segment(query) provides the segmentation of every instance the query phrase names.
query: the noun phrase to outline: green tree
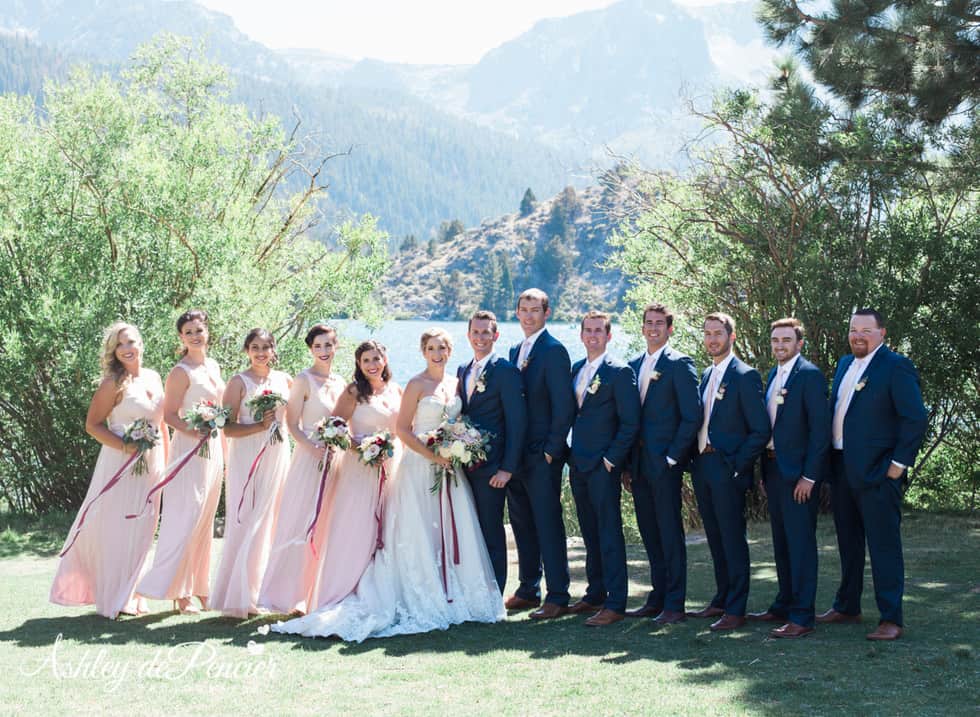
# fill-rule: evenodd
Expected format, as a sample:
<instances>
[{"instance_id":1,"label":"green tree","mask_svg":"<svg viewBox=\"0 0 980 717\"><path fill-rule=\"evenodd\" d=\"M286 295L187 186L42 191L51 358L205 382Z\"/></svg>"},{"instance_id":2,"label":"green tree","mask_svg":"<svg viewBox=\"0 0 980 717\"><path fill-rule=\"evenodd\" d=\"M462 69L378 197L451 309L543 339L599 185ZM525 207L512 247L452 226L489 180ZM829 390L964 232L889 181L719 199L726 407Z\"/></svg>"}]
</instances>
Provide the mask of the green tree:
<instances>
[{"instance_id":1,"label":"green tree","mask_svg":"<svg viewBox=\"0 0 980 717\"><path fill-rule=\"evenodd\" d=\"M399 249L401 253L412 253L416 251L418 247L418 241L414 234L409 234L404 239Z\"/></svg>"},{"instance_id":2,"label":"green tree","mask_svg":"<svg viewBox=\"0 0 980 717\"><path fill-rule=\"evenodd\" d=\"M294 371L305 357L300 335L311 321L332 316L369 316L376 310L370 297L386 269L386 237L369 217L337 227L329 248L309 238L325 188L321 179L325 160L301 156L275 117L254 118L241 106L227 102L228 79L224 68L204 62L202 48L168 35L140 49L119 80L76 70L67 81L47 86L44 110L36 109L29 98L0 97L0 325L0 495L15 510L73 509L84 495L98 446L84 434L84 416L98 374L101 330L119 317L139 325L145 339L145 364L165 373L174 361L176 315L190 307L203 307L212 315L212 352L229 372L243 365L239 342L251 326L265 326L280 338L283 367ZM297 192L284 191L289 181L302 188Z\"/></svg>"},{"instance_id":3,"label":"green tree","mask_svg":"<svg viewBox=\"0 0 980 717\"><path fill-rule=\"evenodd\" d=\"M527 188L520 203L519 214L522 217L527 217L533 212L537 203L537 200L531 188Z\"/></svg>"},{"instance_id":4,"label":"green tree","mask_svg":"<svg viewBox=\"0 0 980 717\"><path fill-rule=\"evenodd\" d=\"M445 242L450 240L456 236L465 232L465 226L458 218L451 221L443 221L440 225L438 236L440 242Z\"/></svg>"}]
</instances>

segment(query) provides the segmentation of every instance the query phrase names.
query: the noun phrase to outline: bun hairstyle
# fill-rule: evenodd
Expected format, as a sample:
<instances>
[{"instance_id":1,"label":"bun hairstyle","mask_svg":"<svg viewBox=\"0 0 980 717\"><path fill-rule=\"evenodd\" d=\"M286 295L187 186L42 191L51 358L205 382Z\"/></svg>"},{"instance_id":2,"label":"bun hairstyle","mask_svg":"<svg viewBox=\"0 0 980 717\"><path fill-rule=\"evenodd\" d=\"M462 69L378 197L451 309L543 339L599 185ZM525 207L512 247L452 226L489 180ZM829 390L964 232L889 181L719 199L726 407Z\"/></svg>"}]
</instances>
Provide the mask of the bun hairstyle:
<instances>
[{"instance_id":1,"label":"bun hairstyle","mask_svg":"<svg viewBox=\"0 0 980 717\"><path fill-rule=\"evenodd\" d=\"M269 365L275 364L278 359L278 355L276 347L276 341L274 336L270 332L263 328L256 327L250 330L246 336L243 345L243 350L247 353L251 344L256 340L270 342L273 355Z\"/></svg>"},{"instance_id":2,"label":"bun hairstyle","mask_svg":"<svg viewBox=\"0 0 980 717\"><path fill-rule=\"evenodd\" d=\"M367 403L372 395L373 390L368 379L360 369L360 359L364 353L372 350L377 351L385 358L386 362L380 378L387 384L391 377L390 368L387 364L387 355L386 346L373 339L362 341L355 350L355 358L354 381L356 389L356 398L358 403Z\"/></svg>"},{"instance_id":3,"label":"bun hairstyle","mask_svg":"<svg viewBox=\"0 0 980 717\"><path fill-rule=\"evenodd\" d=\"M424 352L427 344L432 339L437 338L443 341L451 352L453 348L453 342L451 336L444 329L437 327L433 327L426 330L421 334L420 341L420 350Z\"/></svg>"},{"instance_id":4,"label":"bun hairstyle","mask_svg":"<svg viewBox=\"0 0 980 717\"><path fill-rule=\"evenodd\" d=\"M308 331L304 340L307 346L311 348L314 341L318 336L325 334L333 334L336 340L337 333L335 328L325 323L320 322L313 325Z\"/></svg>"},{"instance_id":5,"label":"bun hairstyle","mask_svg":"<svg viewBox=\"0 0 980 717\"><path fill-rule=\"evenodd\" d=\"M203 310L189 310L180 315L176 322L176 328L179 335L184 325L193 321L199 321L204 324L206 328L209 328L209 318L207 312ZM187 355L187 351L186 347L181 347L180 354L182 357Z\"/></svg>"},{"instance_id":6,"label":"bun hairstyle","mask_svg":"<svg viewBox=\"0 0 980 717\"><path fill-rule=\"evenodd\" d=\"M100 361L103 378L111 378L116 386L117 394L121 393L124 387L130 380L126 370L115 354L120 342L119 337L124 330L136 335L141 350L143 344L141 335L138 328L132 324L117 320L105 329L102 346L102 352Z\"/></svg>"}]
</instances>

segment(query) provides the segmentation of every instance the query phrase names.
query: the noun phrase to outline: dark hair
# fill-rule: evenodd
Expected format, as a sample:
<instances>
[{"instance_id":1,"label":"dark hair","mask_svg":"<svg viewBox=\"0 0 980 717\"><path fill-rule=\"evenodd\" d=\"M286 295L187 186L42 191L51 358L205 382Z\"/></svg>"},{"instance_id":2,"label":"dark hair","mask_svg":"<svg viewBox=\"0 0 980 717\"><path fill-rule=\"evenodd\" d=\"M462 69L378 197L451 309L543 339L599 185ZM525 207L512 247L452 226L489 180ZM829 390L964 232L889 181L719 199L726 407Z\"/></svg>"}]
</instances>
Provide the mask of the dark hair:
<instances>
[{"instance_id":1,"label":"dark hair","mask_svg":"<svg viewBox=\"0 0 980 717\"><path fill-rule=\"evenodd\" d=\"M373 392L369 381L360 368L360 359L365 352L373 350L377 351L387 359L387 354L386 347L379 342L373 339L362 341L355 350L355 358L354 381L356 387L357 403L367 403ZM390 380L391 376L390 367L386 363L381 378L386 383Z\"/></svg>"},{"instance_id":2,"label":"dark hair","mask_svg":"<svg viewBox=\"0 0 980 717\"><path fill-rule=\"evenodd\" d=\"M199 321L203 323L205 327L209 327L209 316L205 310L188 310L179 316L176 322L176 329L179 335L184 325L193 321ZM187 352L186 346L180 349L180 356L186 356Z\"/></svg>"},{"instance_id":3,"label":"dark hair","mask_svg":"<svg viewBox=\"0 0 980 717\"><path fill-rule=\"evenodd\" d=\"M876 310L872 308L860 308L853 312L852 316L870 316L875 319L877 328L881 329L885 327L885 322L883 316Z\"/></svg>"},{"instance_id":4,"label":"dark hair","mask_svg":"<svg viewBox=\"0 0 980 717\"><path fill-rule=\"evenodd\" d=\"M787 317L776 320L771 323L771 330L778 328L793 328L795 331L798 342L804 340L804 327L801 321L794 317Z\"/></svg>"},{"instance_id":5,"label":"dark hair","mask_svg":"<svg viewBox=\"0 0 980 717\"><path fill-rule=\"evenodd\" d=\"M278 360L278 356L276 348L276 341L274 336L270 332L263 328L256 327L250 330L246 336L243 345L243 349L246 353L252 343L257 340L267 341L271 344L273 356L269 364L273 364Z\"/></svg>"},{"instance_id":6,"label":"dark hair","mask_svg":"<svg viewBox=\"0 0 980 717\"><path fill-rule=\"evenodd\" d=\"M467 332L471 329L473 320L489 320L491 323L491 330L496 334L498 330L497 318L494 312L487 310L476 310L471 316L468 322Z\"/></svg>"},{"instance_id":7,"label":"dark hair","mask_svg":"<svg viewBox=\"0 0 980 717\"><path fill-rule=\"evenodd\" d=\"M736 324L734 318L725 313L719 312L714 312L707 315L704 320L703 324L705 324L709 321L717 321L723 324L727 334L730 336L735 332Z\"/></svg>"},{"instance_id":8,"label":"dark hair","mask_svg":"<svg viewBox=\"0 0 980 717\"><path fill-rule=\"evenodd\" d=\"M523 291L518 298L516 308L519 308L521 300L537 300L541 302L543 312L549 309L549 297L543 290L536 288L530 288Z\"/></svg>"},{"instance_id":9,"label":"dark hair","mask_svg":"<svg viewBox=\"0 0 980 717\"><path fill-rule=\"evenodd\" d=\"M311 348L315 338L323 334L332 334L336 337L337 332L335 328L325 323L315 323L309 330L304 340L307 346Z\"/></svg>"},{"instance_id":10,"label":"dark hair","mask_svg":"<svg viewBox=\"0 0 980 717\"><path fill-rule=\"evenodd\" d=\"M646 305L644 308L642 316L642 321L645 322L646 313L653 312L664 314L666 321L666 325L670 328L673 324L674 315L671 310L665 305L661 303L654 302Z\"/></svg>"},{"instance_id":11,"label":"dark hair","mask_svg":"<svg viewBox=\"0 0 980 717\"><path fill-rule=\"evenodd\" d=\"M587 319L600 319L604 320L604 325L606 333L609 334L611 330L611 318L608 313L596 310L590 310L581 318L580 329L584 329L584 324Z\"/></svg>"}]
</instances>

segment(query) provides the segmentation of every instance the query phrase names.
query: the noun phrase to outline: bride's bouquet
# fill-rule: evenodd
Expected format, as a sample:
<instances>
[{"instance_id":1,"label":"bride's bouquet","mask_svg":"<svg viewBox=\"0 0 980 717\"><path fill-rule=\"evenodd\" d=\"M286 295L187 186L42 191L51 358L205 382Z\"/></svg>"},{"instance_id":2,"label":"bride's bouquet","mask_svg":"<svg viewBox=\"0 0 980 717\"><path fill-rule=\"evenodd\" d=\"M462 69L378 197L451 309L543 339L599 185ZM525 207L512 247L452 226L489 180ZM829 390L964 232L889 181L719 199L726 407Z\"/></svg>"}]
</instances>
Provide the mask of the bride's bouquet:
<instances>
[{"instance_id":1,"label":"bride's bouquet","mask_svg":"<svg viewBox=\"0 0 980 717\"><path fill-rule=\"evenodd\" d=\"M286 405L287 401L282 395L269 389L265 389L247 400L245 404L252 412L253 421L257 423L261 421L265 413L270 410L274 411L280 406ZM270 443L281 443L283 438L278 421L274 420L271 425L269 435Z\"/></svg>"},{"instance_id":2,"label":"bride's bouquet","mask_svg":"<svg viewBox=\"0 0 980 717\"><path fill-rule=\"evenodd\" d=\"M371 466L378 466L394 454L394 443L393 438L390 432L385 429L374 434L369 435L361 439L357 447L360 459L365 464Z\"/></svg>"},{"instance_id":3,"label":"bride's bouquet","mask_svg":"<svg viewBox=\"0 0 980 717\"><path fill-rule=\"evenodd\" d=\"M216 437L220 429L224 427L230 414L230 409L217 405L213 400L204 400L194 405L185 415L184 420L189 426L196 431L208 430L210 437ZM206 436L201 442L198 455L204 458L209 458L209 442Z\"/></svg>"},{"instance_id":4,"label":"bride's bouquet","mask_svg":"<svg viewBox=\"0 0 980 717\"><path fill-rule=\"evenodd\" d=\"M455 467L468 468L476 466L486 461L490 435L479 430L464 415L453 419L448 419L425 436L425 443L434 453L451 461ZM440 490L444 478L451 478L455 483L455 472L437 466L434 482L430 489L433 494Z\"/></svg>"},{"instance_id":5,"label":"bride's bouquet","mask_svg":"<svg viewBox=\"0 0 980 717\"><path fill-rule=\"evenodd\" d=\"M146 474L148 470L145 453L155 447L160 441L161 435L158 427L145 418L138 418L124 430L122 438L124 444L133 444L136 448L137 456L132 473L137 476Z\"/></svg>"},{"instance_id":6,"label":"bride's bouquet","mask_svg":"<svg viewBox=\"0 0 980 717\"><path fill-rule=\"evenodd\" d=\"M352 446L348 423L345 419L331 415L320 420L314 427L309 436L311 440L318 442L325 448L341 451L349 450ZM319 471L324 470L324 460L322 457L317 466Z\"/></svg>"}]
</instances>

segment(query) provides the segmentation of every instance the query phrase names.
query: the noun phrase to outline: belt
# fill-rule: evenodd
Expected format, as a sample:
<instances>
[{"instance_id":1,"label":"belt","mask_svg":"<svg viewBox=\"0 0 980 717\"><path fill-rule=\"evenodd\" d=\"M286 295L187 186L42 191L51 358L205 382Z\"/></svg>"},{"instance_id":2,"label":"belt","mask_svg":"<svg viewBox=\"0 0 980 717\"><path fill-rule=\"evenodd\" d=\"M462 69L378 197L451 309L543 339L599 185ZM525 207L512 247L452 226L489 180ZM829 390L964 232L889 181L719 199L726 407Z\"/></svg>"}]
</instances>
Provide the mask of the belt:
<instances>
[{"instance_id":1,"label":"belt","mask_svg":"<svg viewBox=\"0 0 980 717\"><path fill-rule=\"evenodd\" d=\"M705 454L717 452L711 444L707 444L703 450L701 452L702 455Z\"/></svg>"},{"instance_id":2,"label":"belt","mask_svg":"<svg viewBox=\"0 0 980 717\"><path fill-rule=\"evenodd\" d=\"M775 460L776 457L776 453L774 449L771 449L767 448L766 450L766 454L769 459L774 460Z\"/></svg>"}]
</instances>

